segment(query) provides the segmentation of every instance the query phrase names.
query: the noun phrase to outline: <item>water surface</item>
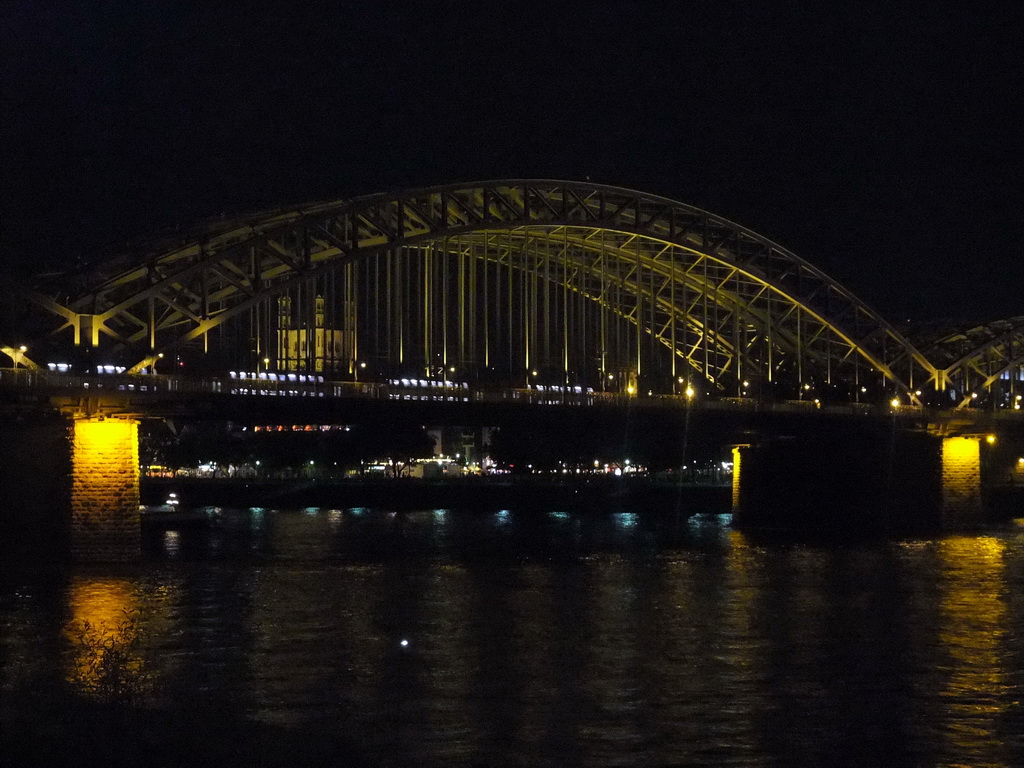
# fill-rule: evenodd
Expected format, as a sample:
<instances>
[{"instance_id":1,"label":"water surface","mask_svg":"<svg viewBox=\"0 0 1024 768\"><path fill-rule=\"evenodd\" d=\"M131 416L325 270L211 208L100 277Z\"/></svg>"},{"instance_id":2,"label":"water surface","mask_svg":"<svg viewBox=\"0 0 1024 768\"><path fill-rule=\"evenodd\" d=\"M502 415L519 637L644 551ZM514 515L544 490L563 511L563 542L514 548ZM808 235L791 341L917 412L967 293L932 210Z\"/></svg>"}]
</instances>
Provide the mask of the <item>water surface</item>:
<instances>
[{"instance_id":1,"label":"water surface","mask_svg":"<svg viewBox=\"0 0 1024 768\"><path fill-rule=\"evenodd\" d=\"M1015 766L1024 764L1024 528L1013 524L976 535L900 541L808 543L752 538L732 529L729 515L676 516L672 513L345 509L276 510L208 510L211 528L148 529L145 562L129 568L0 568L0 686L7 690L70 678L81 661L66 629L83 621L113 629L125 615L139 616L141 662L154 675L157 706L211 705L225 714L350 737L376 765L470 765Z\"/></svg>"}]
</instances>

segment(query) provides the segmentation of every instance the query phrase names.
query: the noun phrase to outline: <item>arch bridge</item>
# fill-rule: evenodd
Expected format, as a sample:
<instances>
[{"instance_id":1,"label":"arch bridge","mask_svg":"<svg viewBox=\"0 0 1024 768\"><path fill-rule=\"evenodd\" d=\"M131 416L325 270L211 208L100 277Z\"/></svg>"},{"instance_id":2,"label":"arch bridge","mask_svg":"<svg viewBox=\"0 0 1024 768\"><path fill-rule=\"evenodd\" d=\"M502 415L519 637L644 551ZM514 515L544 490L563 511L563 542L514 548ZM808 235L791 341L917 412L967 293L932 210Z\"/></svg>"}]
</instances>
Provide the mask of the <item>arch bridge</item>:
<instances>
[{"instance_id":1,"label":"arch bridge","mask_svg":"<svg viewBox=\"0 0 1024 768\"><path fill-rule=\"evenodd\" d=\"M194 233L155 243L76 275L41 276L24 284L5 279L8 299L0 328L0 346L18 366L119 364L130 372L305 371L340 379L439 378L505 386L566 385L637 394L709 393L732 397L804 398L843 402L900 400L954 406L1015 407L1024 388L1024 318L931 336L926 345L911 339L820 269L763 236L708 212L658 196L590 183L537 180L506 180L387 193L210 222Z\"/></svg>"}]
</instances>

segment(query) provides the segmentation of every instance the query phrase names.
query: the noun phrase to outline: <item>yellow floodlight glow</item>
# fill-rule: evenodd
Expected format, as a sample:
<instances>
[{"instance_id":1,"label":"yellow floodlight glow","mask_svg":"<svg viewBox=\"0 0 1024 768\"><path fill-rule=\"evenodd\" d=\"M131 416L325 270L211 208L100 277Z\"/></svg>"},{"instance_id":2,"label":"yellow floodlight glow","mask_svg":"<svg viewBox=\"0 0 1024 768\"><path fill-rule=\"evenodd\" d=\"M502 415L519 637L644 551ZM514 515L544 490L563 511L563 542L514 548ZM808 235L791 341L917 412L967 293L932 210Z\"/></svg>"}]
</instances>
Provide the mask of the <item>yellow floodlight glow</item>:
<instances>
[{"instance_id":1,"label":"yellow floodlight glow","mask_svg":"<svg viewBox=\"0 0 1024 768\"><path fill-rule=\"evenodd\" d=\"M739 511L740 503L741 471L741 452L739 446L733 446L731 450L733 466L731 502L732 504L732 510L734 514Z\"/></svg>"},{"instance_id":2,"label":"yellow floodlight glow","mask_svg":"<svg viewBox=\"0 0 1024 768\"><path fill-rule=\"evenodd\" d=\"M996 435L992 434L990 434L986 436L986 442L990 445L994 444L997 440Z\"/></svg>"},{"instance_id":3,"label":"yellow floodlight glow","mask_svg":"<svg viewBox=\"0 0 1024 768\"><path fill-rule=\"evenodd\" d=\"M83 458L103 460L105 454L109 453L129 455L133 450L137 451L136 442L138 422L130 419L94 419L75 420L75 441L76 459Z\"/></svg>"},{"instance_id":4,"label":"yellow floodlight glow","mask_svg":"<svg viewBox=\"0 0 1024 768\"><path fill-rule=\"evenodd\" d=\"M898 397L894 397L890 402L891 407L894 409L900 408L899 407L901 403Z\"/></svg>"},{"instance_id":5,"label":"yellow floodlight glow","mask_svg":"<svg viewBox=\"0 0 1024 768\"><path fill-rule=\"evenodd\" d=\"M687 386L686 391L685 389L685 394L688 399L692 399L695 395L695 389L691 386Z\"/></svg>"}]
</instances>

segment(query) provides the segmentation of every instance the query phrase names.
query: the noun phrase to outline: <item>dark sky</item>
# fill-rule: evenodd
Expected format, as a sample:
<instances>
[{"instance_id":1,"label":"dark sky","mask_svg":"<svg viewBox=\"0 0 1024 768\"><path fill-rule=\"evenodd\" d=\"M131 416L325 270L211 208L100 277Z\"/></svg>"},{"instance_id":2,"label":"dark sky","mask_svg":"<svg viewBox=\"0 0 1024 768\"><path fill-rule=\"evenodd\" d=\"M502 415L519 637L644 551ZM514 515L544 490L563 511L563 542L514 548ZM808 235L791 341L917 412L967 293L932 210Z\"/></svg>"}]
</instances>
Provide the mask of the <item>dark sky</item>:
<instances>
[{"instance_id":1,"label":"dark sky","mask_svg":"<svg viewBox=\"0 0 1024 768\"><path fill-rule=\"evenodd\" d=\"M553 3L542 13L515 3L281 3L278 13L244 9L248 4L143 2L74 3L5 1L0 10L2 263L16 269L100 258L161 229L231 212L436 183L519 177L586 179L659 193L728 217L780 243L829 272L889 317L982 319L1024 314L1024 191L1021 158L1024 4L849 3L839 10L819 4L678 3L667 13L642 3Z\"/></svg>"}]
</instances>

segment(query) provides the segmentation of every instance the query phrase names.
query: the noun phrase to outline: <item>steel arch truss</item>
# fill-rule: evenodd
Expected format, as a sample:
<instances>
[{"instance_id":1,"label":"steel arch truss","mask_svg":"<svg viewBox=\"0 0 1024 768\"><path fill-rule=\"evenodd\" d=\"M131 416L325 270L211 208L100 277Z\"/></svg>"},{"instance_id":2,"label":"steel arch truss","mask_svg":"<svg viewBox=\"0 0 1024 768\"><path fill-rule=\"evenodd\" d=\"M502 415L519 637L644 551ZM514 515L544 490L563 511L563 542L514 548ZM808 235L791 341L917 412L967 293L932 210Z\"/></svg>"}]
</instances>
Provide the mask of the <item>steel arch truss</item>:
<instances>
[{"instance_id":1,"label":"steel arch truss","mask_svg":"<svg viewBox=\"0 0 1024 768\"><path fill-rule=\"evenodd\" d=\"M951 332L941 337L927 348L928 356L938 368L938 379L960 409L988 398L994 399L993 406L1021 409L1021 395L1024 391L1024 315Z\"/></svg>"},{"instance_id":2,"label":"steel arch truss","mask_svg":"<svg viewBox=\"0 0 1024 768\"><path fill-rule=\"evenodd\" d=\"M378 195L282 211L225 223L193 241L151 250L130 262L109 262L85 289L63 303L35 290L24 296L61 319L54 332L72 334L76 343L139 349L140 356L200 339L307 283L382 258L429 252L455 254L534 275L590 301L640 329L642 335L669 349L671 358L719 385L752 377L830 382L875 370L893 390L910 394L928 382L941 383L941 373L895 328L820 270L769 240L710 213L660 197L612 187L563 181L499 181Z\"/></svg>"}]
</instances>

